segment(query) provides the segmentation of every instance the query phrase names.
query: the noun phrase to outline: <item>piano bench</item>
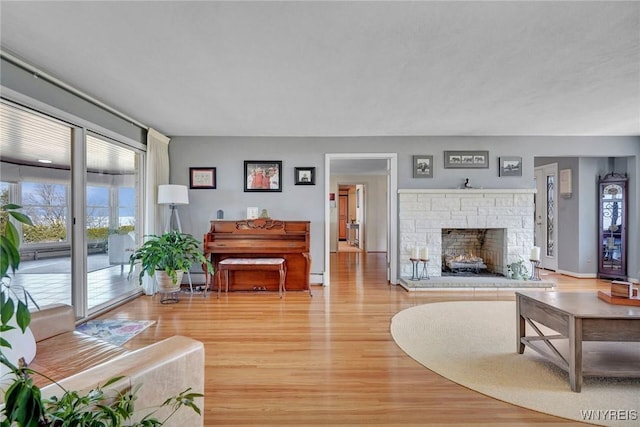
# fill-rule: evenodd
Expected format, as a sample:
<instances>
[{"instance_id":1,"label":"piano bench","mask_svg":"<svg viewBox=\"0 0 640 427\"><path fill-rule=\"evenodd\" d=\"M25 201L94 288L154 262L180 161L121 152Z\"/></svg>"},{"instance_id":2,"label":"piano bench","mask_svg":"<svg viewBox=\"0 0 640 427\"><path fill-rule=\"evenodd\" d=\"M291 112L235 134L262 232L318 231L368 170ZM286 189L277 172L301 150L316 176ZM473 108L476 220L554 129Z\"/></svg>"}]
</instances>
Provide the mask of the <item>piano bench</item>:
<instances>
[{"instance_id":1,"label":"piano bench","mask_svg":"<svg viewBox=\"0 0 640 427\"><path fill-rule=\"evenodd\" d=\"M217 277L218 299L220 296L222 285L221 280L222 272L224 272L225 282L225 292L229 293L229 271L252 270L261 270L270 271L275 270L279 272L279 288L278 286L279 297L282 298L284 292L286 292L285 286L286 270L285 258L226 258L218 263L218 268L216 273Z\"/></svg>"}]
</instances>

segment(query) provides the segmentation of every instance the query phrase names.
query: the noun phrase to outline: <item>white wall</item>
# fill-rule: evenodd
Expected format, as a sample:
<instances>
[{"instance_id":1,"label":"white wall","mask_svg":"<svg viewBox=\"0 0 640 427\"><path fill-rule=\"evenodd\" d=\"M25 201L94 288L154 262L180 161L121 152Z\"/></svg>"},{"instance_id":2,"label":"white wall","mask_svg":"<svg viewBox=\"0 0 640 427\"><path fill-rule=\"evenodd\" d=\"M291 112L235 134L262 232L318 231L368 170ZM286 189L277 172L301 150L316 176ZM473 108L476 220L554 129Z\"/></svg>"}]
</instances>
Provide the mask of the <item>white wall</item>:
<instances>
[{"instance_id":1,"label":"white wall","mask_svg":"<svg viewBox=\"0 0 640 427\"><path fill-rule=\"evenodd\" d=\"M434 189L459 188L467 177L475 188L533 188L534 158L541 156L556 157L609 157L613 152L618 157L627 157L628 172L635 187L629 187L630 204L636 208L640 206L638 191L640 168L640 137L378 137L294 138L262 137L173 137L170 145L171 183L188 185L189 166L208 166L217 168L218 190L190 190L191 205L179 207L184 230L197 236L205 233L217 209L224 209L226 219L236 219L245 217L247 205L267 208L274 219L306 219L311 221L312 273L323 273L325 255L330 249L324 247L324 207L328 200L329 189L324 188L324 158L326 153L398 153L398 188L409 189L429 188ZM283 160L283 169L281 176L283 193L243 193L243 160ZM443 155L444 150L466 150L470 149L489 150L489 169L445 169ZM637 213L633 214L636 222L630 222L629 237L629 275L640 277L640 226ZM413 179L412 174L412 154L434 154L434 177L430 179ZM499 177L497 164L500 156L521 156L523 160L523 177ZM293 168L297 166L316 166L316 186L293 186ZM593 231L580 229L580 235Z\"/></svg>"}]
</instances>

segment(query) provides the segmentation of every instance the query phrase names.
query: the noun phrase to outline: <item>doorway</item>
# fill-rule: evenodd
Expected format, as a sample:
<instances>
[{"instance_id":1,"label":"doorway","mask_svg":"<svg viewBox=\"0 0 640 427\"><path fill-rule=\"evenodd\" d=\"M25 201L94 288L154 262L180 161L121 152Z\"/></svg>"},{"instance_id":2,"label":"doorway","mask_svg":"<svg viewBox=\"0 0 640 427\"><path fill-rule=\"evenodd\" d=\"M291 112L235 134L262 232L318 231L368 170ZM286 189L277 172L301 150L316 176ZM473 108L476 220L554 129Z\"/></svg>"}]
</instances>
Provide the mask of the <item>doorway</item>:
<instances>
[{"instance_id":1,"label":"doorway","mask_svg":"<svg viewBox=\"0 0 640 427\"><path fill-rule=\"evenodd\" d=\"M334 197L339 191L339 181L345 184L366 186L368 194L362 208L367 211L366 229L360 231L366 238L367 252L371 246L376 251L385 253L387 261L387 279L393 284L398 284L397 269L397 153L342 153L340 154L325 154L325 190L327 194L325 206L325 268L323 276L323 285L330 286L330 262L331 252L336 252L339 241L338 234L338 205L339 197ZM365 199L363 190L361 197Z\"/></svg>"},{"instance_id":2,"label":"doorway","mask_svg":"<svg viewBox=\"0 0 640 427\"><path fill-rule=\"evenodd\" d=\"M349 194L343 194L341 189L340 191L338 205L338 238L339 242L347 241L347 226L349 219Z\"/></svg>"},{"instance_id":3,"label":"doorway","mask_svg":"<svg viewBox=\"0 0 640 427\"><path fill-rule=\"evenodd\" d=\"M364 184L338 184L339 198L338 204L337 245L336 247L338 252L360 252L366 249L364 234L367 226L365 221L364 208L366 204L364 197Z\"/></svg>"},{"instance_id":4,"label":"doorway","mask_svg":"<svg viewBox=\"0 0 640 427\"><path fill-rule=\"evenodd\" d=\"M535 218L534 237L535 245L541 248L540 267L546 269L556 271L558 267L558 239L557 224L558 220L557 210L558 188L558 167L557 163L552 163L547 165L536 167L534 173L536 185L535 208Z\"/></svg>"}]
</instances>

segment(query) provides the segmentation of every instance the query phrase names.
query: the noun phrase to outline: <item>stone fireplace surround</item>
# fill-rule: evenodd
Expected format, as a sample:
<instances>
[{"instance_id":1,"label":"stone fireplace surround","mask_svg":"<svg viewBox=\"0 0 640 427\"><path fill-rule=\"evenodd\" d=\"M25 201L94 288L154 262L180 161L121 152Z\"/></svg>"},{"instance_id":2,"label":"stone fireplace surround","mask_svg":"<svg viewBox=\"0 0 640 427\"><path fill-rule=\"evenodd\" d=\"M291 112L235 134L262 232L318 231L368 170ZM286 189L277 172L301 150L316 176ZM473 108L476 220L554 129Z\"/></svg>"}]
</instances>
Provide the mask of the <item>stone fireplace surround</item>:
<instances>
[{"instance_id":1,"label":"stone fireplace surround","mask_svg":"<svg viewBox=\"0 0 640 427\"><path fill-rule=\"evenodd\" d=\"M531 249L534 245L534 197L535 189L399 189L399 222L400 276L404 278L411 277L412 265L409 259L413 247L427 247L429 252L428 274L432 277L440 277L442 273L442 229L475 229L479 228L504 229L503 265L498 267L506 275L506 265L521 259L528 261Z\"/></svg>"}]
</instances>

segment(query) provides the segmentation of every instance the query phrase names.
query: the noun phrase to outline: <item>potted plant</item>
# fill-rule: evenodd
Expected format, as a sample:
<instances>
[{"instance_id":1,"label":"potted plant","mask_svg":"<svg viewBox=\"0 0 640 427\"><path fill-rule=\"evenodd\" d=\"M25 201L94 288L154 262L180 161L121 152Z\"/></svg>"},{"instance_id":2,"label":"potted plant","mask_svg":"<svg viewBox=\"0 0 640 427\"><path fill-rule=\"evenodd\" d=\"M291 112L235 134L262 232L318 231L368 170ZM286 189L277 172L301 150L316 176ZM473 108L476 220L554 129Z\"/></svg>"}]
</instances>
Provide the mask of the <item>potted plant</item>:
<instances>
[{"instance_id":1,"label":"potted plant","mask_svg":"<svg viewBox=\"0 0 640 427\"><path fill-rule=\"evenodd\" d=\"M173 230L160 235L150 235L148 240L130 256L130 275L138 263L140 264L139 280L140 284L145 274L153 278L156 273L159 290L164 293L177 292L180 288L180 283L184 272L189 270L193 264L204 264L210 273L214 270L211 263L204 255L200 248L200 242L191 235Z\"/></svg>"},{"instance_id":2,"label":"potted plant","mask_svg":"<svg viewBox=\"0 0 640 427\"><path fill-rule=\"evenodd\" d=\"M19 345L22 340L12 332L27 332L31 319L28 304L29 300L38 308L30 294L22 287L11 286L9 270L13 273L18 269L20 262L19 246L20 242L19 234L15 226L9 221L9 217L23 224L33 225L29 217L17 211L21 206L13 204L0 205L0 364L3 382L0 409L0 426L51 426L55 425L114 426L128 425L138 427L161 426L182 407L188 407L200 414L200 409L195 402L195 398L204 397L199 393L193 393L190 388L165 400L159 407L170 407L172 412L162 421L154 417L156 407L139 422L129 424L134 414L137 391L140 385L124 392L112 391L108 393L103 389L123 378L116 377L109 380L101 387L99 386L83 394L73 390L62 389L63 393L61 397L54 396L49 399L42 399L40 388L33 383L32 375L42 375L26 366ZM11 350L16 350L19 357L17 362L8 356Z\"/></svg>"},{"instance_id":3,"label":"potted plant","mask_svg":"<svg viewBox=\"0 0 640 427\"><path fill-rule=\"evenodd\" d=\"M35 354L35 340L28 326L30 322L30 315L28 306L29 300L37 307L30 294L21 286L11 284L11 277L8 272L14 273L18 268L21 260L19 251L20 237L17 229L10 220L10 218L27 225L33 225L31 218L17 211L22 207L14 204L5 204L0 207L0 281L0 347L7 347L2 352L2 366L0 366L0 372L4 372L5 367L17 366L18 359L23 356L30 361ZM10 364L4 363L5 360L12 363Z\"/></svg>"}]
</instances>

